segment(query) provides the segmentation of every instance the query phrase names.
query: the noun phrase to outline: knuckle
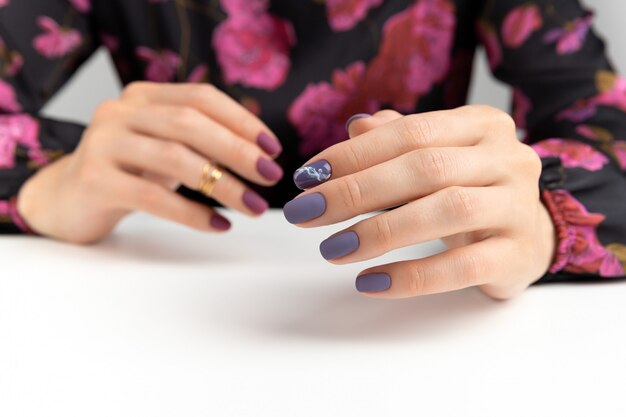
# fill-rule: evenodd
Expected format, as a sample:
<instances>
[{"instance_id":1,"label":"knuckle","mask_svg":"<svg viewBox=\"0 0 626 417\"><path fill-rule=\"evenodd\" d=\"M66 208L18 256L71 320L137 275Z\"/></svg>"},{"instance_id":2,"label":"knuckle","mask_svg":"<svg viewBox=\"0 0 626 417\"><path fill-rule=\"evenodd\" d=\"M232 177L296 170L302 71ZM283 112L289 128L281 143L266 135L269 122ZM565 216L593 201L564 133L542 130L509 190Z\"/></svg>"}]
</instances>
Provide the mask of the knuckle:
<instances>
[{"instance_id":1,"label":"knuckle","mask_svg":"<svg viewBox=\"0 0 626 417\"><path fill-rule=\"evenodd\" d=\"M230 157L232 161L249 161L253 159L255 163L257 161L251 156L252 152L250 152L252 146L247 142L235 136L231 133L224 133L225 137L225 141L229 144L228 147L228 152Z\"/></svg>"},{"instance_id":2,"label":"knuckle","mask_svg":"<svg viewBox=\"0 0 626 417\"><path fill-rule=\"evenodd\" d=\"M478 283L483 282L488 269L488 265L485 261L485 257L477 253L466 253L459 256L458 260L461 272L460 281L461 279L461 285L465 287L477 284Z\"/></svg>"},{"instance_id":3,"label":"knuckle","mask_svg":"<svg viewBox=\"0 0 626 417\"><path fill-rule=\"evenodd\" d=\"M463 224L469 224L475 219L478 204L475 197L468 189L461 187L450 187L448 193L448 201L449 209L453 217Z\"/></svg>"},{"instance_id":4,"label":"knuckle","mask_svg":"<svg viewBox=\"0 0 626 417\"><path fill-rule=\"evenodd\" d=\"M188 107L177 107L172 109L172 113L170 119L174 125L176 129L180 129L182 131L187 131L194 128L194 127L198 122L198 112L192 108Z\"/></svg>"},{"instance_id":5,"label":"knuckle","mask_svg":"<svg viewBox=\"0 0 626 417\"><path fill-rule=\"evenodd\" d=\"M187 154L187 150L184 146L177 143L171 142L162 142L159 149L158 153L161 159L163 164L170 166L176 167L180 167L185 166L184 162L186 158Z\"/></svg>"},{"instance_id":6,"label":"knuckle","mask_svg":"<svg viewBox=\"0 0 626 417\"><path fill-rule=\"evenodd\" d=\"M122 94L122 98L127 99L133 98L144 94L150 83L145 81L135 81L128 84L124 89Z\"/></svg>"},{"instance_id":7,"label":"knuckle","mask_svg":"<svg viewBox=\"0 0 626 417\"><path fill-rule=\"evenodd\" d=\"M426 277L423 269L419 267L419 263L414 262L408 266L407 277L408 290L411 295L420 295L425 293L426 283Z\"/></svg>"},{"instance_id":8,"label":"knuckle","mask_svg":"<svg viewBox=\"0 0 626 417\"><path fill-rule=\"evenodd\" d=\"M104 101L98 105L95 111L94 116L94 121L99 121L103 119L108 119L116 117L119 113L121 109L121 105L119 101L114 99L110 99Z\"/></svg>"},{"instance_id":9,"label":"knuckle","mask_svg":"<svg viewBox=\"0 0 626 417\"><path fill-rule=\"evenodd\" d=\"M402 123L399 124L401 131L399 132L401 137L408 141L410 149L426 147L431 144L434 133L434 128L429 119L418 114L411 114L402 118Z\"/></svg>"},{"instance_id":10,"label":"knuckle","mask_svg":"<svg viewBox=\"0 0 626 417\"><path fill-rule=\"evenodd\" d=\"M145 207L161 207L161 191L156 184L152 184L147 182L145 182L140 185L136 191L136 195Z\"/></svg>"},{"instance_id":11,"label":"knuckle","mask_svg":"<svg viewBox=\"0 0 626 417\"><path fill-rule=\"evenodd\" d=\"M354 176L349 175L343 178L341 182L340 192L342 201L345 207L354 208L358 208L362 206L363 200L362 188L360 183L356 180Z\"/></svg>"},{"instance_id":12,"label":"knuckle","mask_svg":"<svg viewBox=\"0 0 626 417\"><path fill-rule=\"evenodd\" d=\"M374 226L376 231L376 235L378 246L383 253L385 253L391 250L393 246L393 234L389 219L386 215L382 214L375 218L374 222Z\"/></svg>"},{"instance_id":13,"label":"knuckle","mask_svg":"<svg viewBox=\"0 0 626 417\"><path fill-rule=\"evenodd\" d=\"M519 145L522 146L523 150L520 154L523 155L523 159L524 167L527 172L529 177L535 182L540 178L542 170L542 165L541 160L538 154L529 146L522 144Z\"/></svg>"},{"instance_id":14,"label":"knuckle","mask_svg":"<svg viewBox=\"0 0 626 417\"><path fill-rule=\"evenodd\" d=\"M447 184L453 174L453 170L454 164L450 156L446 153L438 149L434 149L430 148L419 152L420 156L418 159L422 174L427 176L434 181L436 185Z\"/></svg>"}]
</instances>

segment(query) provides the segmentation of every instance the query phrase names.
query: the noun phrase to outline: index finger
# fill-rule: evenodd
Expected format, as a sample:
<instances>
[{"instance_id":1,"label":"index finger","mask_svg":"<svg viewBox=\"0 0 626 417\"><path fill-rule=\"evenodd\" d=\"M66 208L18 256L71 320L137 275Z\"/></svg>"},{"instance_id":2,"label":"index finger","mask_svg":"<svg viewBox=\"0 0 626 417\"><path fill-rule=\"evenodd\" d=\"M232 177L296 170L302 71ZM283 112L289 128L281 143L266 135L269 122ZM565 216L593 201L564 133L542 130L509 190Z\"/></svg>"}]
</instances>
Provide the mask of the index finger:
<instances>
[{"instance_id":1,"label":"index finger","mask_svg":"<svg viewBox=\"0 0 626 417\"><path fill-rule=\"evenodd\" d=\"M294 173L294 182L300 189L309 189L323 182L357 172L392 159L404 154L418 149L432 147L459 147L476 145L482 140L489 128L493 116L503 112L484 106L466 106L455 109L408 115L389 122L348 141L341 142L328 148L309 160Z\"/></svg>"},{"instance_id":2,"label":"index finger","mask_svg":"<svg viewBox=\"0 0 626 417\"><path fill-rule=\"evenodd\" d=\"M145 82L138 82L127 86L123 97L130 101L145 103L149 102L168 105L192 107L244 139L257 145L267 154L275 157L281 153L282 147L275 135L263 121L228 95L211 84L165 84Z\"/></svg>"}]
</instances>

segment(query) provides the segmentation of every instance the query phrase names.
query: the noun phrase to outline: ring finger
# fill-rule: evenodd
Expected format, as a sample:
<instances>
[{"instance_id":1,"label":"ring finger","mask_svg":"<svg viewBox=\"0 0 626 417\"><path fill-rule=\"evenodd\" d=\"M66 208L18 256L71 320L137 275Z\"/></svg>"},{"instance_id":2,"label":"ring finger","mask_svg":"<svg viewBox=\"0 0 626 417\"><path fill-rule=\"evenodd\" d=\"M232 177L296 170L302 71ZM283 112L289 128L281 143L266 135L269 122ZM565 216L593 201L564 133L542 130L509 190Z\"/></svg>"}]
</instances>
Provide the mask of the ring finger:
<instances>
[{"instance_id":1,"label":"ring finger","mask_svg":"<svg viewBox=\"0 0 626 417\"><path fill-rule=\"evenodd\" d=\"M185 146L176 142L164 141L136 134L132 135L127 141L123 151L117 152L116 158L124 167L143 170L150 173L174 179L191 189L198 189L203 172L203 168L208 161L202 156ZM224 170L221 177L217 182L211 196L225 206L250 215L257 215L267 211L268 203L260 196L245 185L231 174Z\"/></svg>"}]
</instances>

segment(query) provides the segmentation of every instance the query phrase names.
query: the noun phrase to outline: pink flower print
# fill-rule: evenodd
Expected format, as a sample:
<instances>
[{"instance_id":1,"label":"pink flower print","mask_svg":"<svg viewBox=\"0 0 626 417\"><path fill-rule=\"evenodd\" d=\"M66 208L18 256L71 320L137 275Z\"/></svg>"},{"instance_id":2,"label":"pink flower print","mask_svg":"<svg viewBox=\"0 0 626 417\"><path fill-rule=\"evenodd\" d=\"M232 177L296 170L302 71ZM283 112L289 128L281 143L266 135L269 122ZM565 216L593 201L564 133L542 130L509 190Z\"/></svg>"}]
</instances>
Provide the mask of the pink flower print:
<instances>
[{"instance_id":1,"label":"pink flower print","mask_svg":"<svg viewBox=\"0 0 626 417\"><path fill-rule=\"evenodd\" d=\"M17 75L23 66L24 61L22 55L17 52L13 52L9 51L2 37L0 37L0 59L4 60L5 68L5 74L10 77Z\"/></svg>"},{"instance_id":2,"label":"pink flower print","mask_svg":"<svg viewBox=\"0 0 626 417\"><path fill-rule=\"evenodd\" d=\"M583 205L566 190L547 191L548 201L548 206L558 229L560 229L559 238L559 244L556 261L550 269L550 272L557 272L563 269L568 272L598 274L604 277L618 277L623 276L625 272L617 257L599 242L597 235L597 226L606 219L604 215L595 213L589 213Z\"/></svg>"},{"instance_id":3,"label":"pink flower print","mask_svg":"<svg viewBox=\"0 0 626 417\"><path fill-rule=\"evenodd\" d=\"M597 110L597 105L591 100L579 100L570 107L563 111L557 114L556 120L567 120L578 123L585 121L589 119L595 115Z\"/></svg>"},{"instance_id":4,"label":"pink flower print","mask_svg":"<svg viewBox=\"0 0 626 417\"><path fill-rule=\"evenodd\" d=\"M532 109L532 103L530 100L523 92L520 88L514 88L513 93L513 101L514 105L513 118L516 124L519 129L526 129L527 125L527 120L528 114Z\"/></svg>"},{"instance_id":5,"label":"pink flower print","mask_svg":"<svg viewBox=\"0 0 626 417\"><path fill-rule=\"evenodd\" d=\"M420 96L430 91L435 83L442 81L447 75L449 68L453 36L455 25L454 4L446 0L422 0L387 20L384 26L382 40L377 56L373 59L367 69L363 87L367 96L381 103L387 103L399 110L407 112L414 110Z\"/></svg>"},{"instance_id":6,"label":"pink flower print","mask_svg":"<svg viewBox=\"0 0 626 417\"><path fill-rule=\"evenodd\" d=\"M291 64L289 56L289 48L295 44L295 34L291 25L288 21L279 18L268 14L262 14L257 16L249 17L228 18L215 29L213 37L213 45L215 49L218 62L222 69L225 82L229 84L239 83L247 87L270 90L274 90L284 83L289 71Z\"/></svg>"},{"instance_id":7,"label":"pink flower print","mask_svg":"<svg viewBox=\"0 0 626 417\"><path fill-rule=\"evenodd\" d=\"M11 0L0 0L0 8L9 5L10 1Z\"/></svg>"},{"instance_id":8,"label":"pink flower print","mask_svg":"<svg viewBox=\"0 0 626 417\"><path fill-rule=\"evenodd\" d=\"M112 53L117 53L119 49L120 43L120 42L119 38L113 35L107 33L103 33L101 34L100 35L100 40L102 44L103 45Z\"/></svg>"},{"instance_id":9,"label":"pink flower print","mask_svg":"<svg viewBox=\"0 0 626 417\"><path fill-rule=\"evenodd\" d=\"M360 112L372 113L380 108L374 101L365 99L358 95L362 84L366 65L362 62L357 62L348 67L345 71L335 70L333 77L333 83L323 82L316 84L309 84L291 105L288 111L288 119L298 132L301 139L299 152L303 155L311 155L337 143L346 137L344 124L349 115ZM356 102L363 107L355 107Z\"/></svg>"},{"instance_id":10,"label":"pink flower print","mask_svg":"<svg viewBox=\"0 0 626 417\"><path fill-rule=\"evenodd\" d=\"M573 21L567 23L565 27L553 29L546 33L544 37L544 42L548 44L557 43L557 53L560 55L564 55L574 53L580 50L585 42L588 31L590 27L593 16L591 12L586 12L584 16Z\"/></svg>"},{"instance_id":11,"label":"pink flower print","mask_svg":"<svg viewBox=\"0 0 626 417\"><path fill-rule=\"evenodd\" d=\"M222 8L228 15L232 17L246 15L256 15L261 14L266 12L269 6L269 0L221 0L220 3Z\"/></svg>"},{"instance_id":12,"label":"pink flower print","mask_svg":"<svg viewBox=\"0 0 626 417\"><path fill-rule=\"evenodd\" d=\"M602 91L599 95L591 99L591 102L596 105L600 105L619 108L622 111L626 112L626 78L612 73L604 73L599 73L597 78L602 78L602 81L607 83L607 86L601 86L601 88L606 88L606 90Z\"/></svg>"},{"instance_id":13,"label":"pink flower print","mask_svg":"<svg viewBox=\"0 0 626 417\"><path fill-rule=\"evenodd\" d=\"M533 4L525 4L514 9L507 15L503 23L502 30L502 36L504 45L510 48L517 48L523 45L526 40L536 31L541 28L543 23L540 10L538 6Z\"/></svg>"},{"instance_id":14,"label":"pink flower print","mask_svg":"<svg viewBox=\"0 0 626 417\"><path fill-rule=\"evenodd\" d=\"M208 71L208 66L205 64L200 64L192 70L187 79L187 82L194 83L200 83L205 82L207 81Z\"/></svg>"},{"instance_id":15,"label":"pink flower print","mask_svg":"<svg viewBox=\"0 0 626 417\"><path fill-rule=\"evenodd\" d=\"M28 115L22 114L18 115L4 115L0 116L0 169L12 169L15 165L15 152L18 144L27 149L29 158L37 165L45 165L48 161L43 152L39 140L39 125L36 119Z\"/></svg>"},{"instance_id":16,"label":"pink flower print","mask_svg":"<svg viewBox=\"0 0 626 417\"><path fill-rule=\"evenodd\" d=\"M336 120L336 116L345 104L347 97L343 93L336 91L329 83L323 82L316 85L310 83L292 105L289 110L288 117L291 123L296 127L301 138L300 149L301 155L308 155L316 153L338 142L345 134L343 125L340 121Z\"/></svg>"},{"instance_id":17,"label":"pink flower print","mask_svg":"<svg viewBox=\"0 0 626 417\"><path fill-rule=\"evenodd\" d=\"M14 89L11 85L0 79L0 111L12 113L16 113L21 112L22 108L17 99L17 96Z\"/></svg>"},{"instance_id":18,"label":"pink flower print","mask_svg":"<svg viewBox=\"0 0 626 417\"><path fill-rule=\"evenodd\" d=\"M158 52L146 47L138 47L136 50L136 55L141 59L147 63L145 74L146 80L157 82L168 82L173 79L180 64L180 58L178 54L169 50L158 51Z\"/></svg>"},{"instance_id":19,"label":"pink flower print","mask_svg":"<svg viewBox=\"0 0 626 417\"><path fill-rule=\"evenodd\" d=\"M70 2L79 12L84 13L88 13L91 9L91 0L70 0Z\"/></svg>"},{"instance_id":20,"label":"pink flower print","mask_svg":"<svg viewBox=\"0 0 626 417\"><path fill-rule=\"evenodd\" d=\"M50 59L60 58L70 53L80 46L82 39L81 34L76 30L62 27L49 17L45 16L40 16L37 20L39 27L43 29L44 33L37 36L33 42L33 47L42 55Z\"/></svg>"},{"instance_id":21,"label":"pink flower print","mask_svg":"<svg viewBox=\"0 0 626 417\"><path fill-rule=\"evenodd\" d=\"M625 141L618 140L614 142L613 147L613 151L617 159L620 166L623 171L626 171L626 141Z\"/></svg>"},{"instance_id":22,"label":"pink flower print","mask_svg":"<svg viewBox=\"0 0 626 417\"><path fill-rule=\"evenodd\" d=\"M478 36L485 48L490 69L493 70L501 64L503 58L501 46L495 29L491 25L484 21L479 21L476 29Z\"/></svg>"},{"instance_id":23,"label":"pink flower print","mask_svg":"<svg viewBox=\"0 0 626 417\"><path fill-rule=\"evenodd\" d=\"M383 2L383 0L326 0L327 13L330 27L335 31L346 31L351 29L363 19L372 8L379 7Z\"/></svg>"},{"instance_id":24,"label":"pink flower print","mask_svg":"<svg viewBox=\"0 0 626 417\"><path fill-rule=\"evenodd\" d=\"M552 138L537 143L531 146L540 157L559 157L564 167L569 168L582 168L591 171L598 171L610 161L604 154L589 145L578 142L574 140Z\"/></svg>"}]
</instances>

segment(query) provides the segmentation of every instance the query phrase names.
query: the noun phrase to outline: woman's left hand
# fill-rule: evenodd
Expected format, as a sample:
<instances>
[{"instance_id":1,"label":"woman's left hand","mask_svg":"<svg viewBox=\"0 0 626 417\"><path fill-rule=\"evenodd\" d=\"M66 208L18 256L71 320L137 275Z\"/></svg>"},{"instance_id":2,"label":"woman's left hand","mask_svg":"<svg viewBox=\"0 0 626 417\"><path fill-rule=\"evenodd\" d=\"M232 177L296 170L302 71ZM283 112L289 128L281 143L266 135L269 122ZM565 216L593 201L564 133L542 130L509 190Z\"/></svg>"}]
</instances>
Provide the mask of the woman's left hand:
<instances>
[{"instance_id":1,"label":"woman's left hand","mask_svg":"<svg viewBox=\"0 0 626 417\"><path fill-rule=\"evenodd\" d=\"M505 299L517 295L542 276L550 266L555 250L554 225L540 198L538 182L541 171L541 161L533 149L517 140L514 121L505 113L486 106L468 106L457 109L404 116L387 109L372 116L355 119L349 126L350 140L328 148L307 162L294 176L297 185L306 191L285 206L284 211L287 220L302 227L314 227L341 222L361 214L396 207L359 222L322 242L320 249L324 258L338 265L375 258L395 249L442 237L449 249L441 253L421 259L392 263L367 269L356 278L357 289L367 295L382 298L399 298L450 291L477 285L489 296Z\"/></svg>"}]
</instances>

